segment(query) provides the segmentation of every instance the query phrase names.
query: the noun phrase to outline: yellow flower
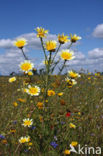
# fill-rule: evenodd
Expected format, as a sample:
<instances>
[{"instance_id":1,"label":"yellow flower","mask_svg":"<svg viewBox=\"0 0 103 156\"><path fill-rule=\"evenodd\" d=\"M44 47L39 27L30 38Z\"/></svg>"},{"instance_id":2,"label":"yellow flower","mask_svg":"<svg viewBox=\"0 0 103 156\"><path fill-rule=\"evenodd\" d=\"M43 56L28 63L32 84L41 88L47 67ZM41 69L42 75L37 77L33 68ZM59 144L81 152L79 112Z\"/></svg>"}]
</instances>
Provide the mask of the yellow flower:
<instances>
[{"instance_id":1,"label":"yellow flower","mask_svg":"<svg viewBox=\"0 0 103 156\"><path fill-rule=\"evenodd\" d=\"M70 123L69 126L70 128L74 128L75 130L76 126L72 123Z\"/></svg>"},{"instance_id":2,"label":"yellow flower","mask_svg":"<svg viewBox=\"0 0 103 156\"><path fill-rule=\"evenodd\" d=\"M19 105L17 104L19 103L15 102L12 104L16 107Z\"/></svg>"},{"instance_id":3,"label":"yellow flower","mask_svg":"<svg viewBox=\"0 0 103 156\"><path fill-rule=\"evenodd\" d=\"M32 70L34 66L34 64L29 61L26 60L19 65L21 70L26 73L28 73L28 71Z\"/></svg>"},{"instance_id":4,"label":"yellow flower","mask_svg":"<svg viewBox=\"0 0 103 156\"><path fill-rule=\"evenodd\" d=\"M55 52L56 47L57 43L56 41L52 40L48 41L47 41L45 46L46 50L47 50L51 52Z\"/></svg>"},{"instance_id":5,"label":"yellow flower","mask_svg":"<svg viewBox=\"0 0 103 156\"><path fill-rule=\"evenodd\" d=\"M39 116L40 122L43 122L43 117L41 116Z\"/></svg>"},{"instance_id":6,"label":"yellow flower","mask_svg":"<svg viewBox=\"0 0 103 156\"><path fill-rule=\"evenodd\" d=\"M78 145L78 142L74 141L70 143L72 144L71 145L75 147L76 146Z\"/></svg>"},{"instance_id":7,"label":"yellow flower","mask_svg":"<svg viewBox=\"0 0 103 156\"><path fill-rule=\"evenodd\" d=\"M28 73L29 76L33 75L33 73L34 72L30 71Z\"/></svg>"},{"instance_id":8,"label":"yellow flower","mask_svg":"<svg viewBox=\"0 0 103 156\"><path fill-rule=\"evenodd\" d=\"M62 96L63 94L63 92L61 92L57 94L59 95L57 96Z\"/></svg>"},{"instance_id":9,"label":"yellow flower","mask_svg":"<svg viewBox=\"0 0 103 156\"><path fill-rule=\"evenodd\" d=\"M48 100L45 100L46 103L48 103Z\"/></svg>"},{"instance_id":10,"label":"yellow flower","mask_svg":"<svg viewBox=\"0 0 103 156\"><path fill-rule=\"evenodd\" d=\"M92 75L91 74L89 71L88 75Z\"/></svg>"},{"instance_id":11,"label":"yellow flower","mask_svg":"<svg viewBox=\"0 0 103 156\"><path fill-rule=\"evenodd\" d=\"M47 37L44 35L48 33L48 30L45 30L45 29L41 27L37 27L36 29L37 33L37 37L44 38L42 37Z\"/></svg>"},{"instance_id":12,"label":"yellow flower","mask_svg":"<svg viewBox=\"0 0 103 156\"><path fill-rule=\"evenodd\" d=\"M38 102L37 105L38 108L41 109L43 108L43 103L42 102Z\"/></svg>"},{"instance_id":13,"label":"yellow flower","mask_svg":"<svg viewBox=\"0 0 103 156\"><path fill-rule=\"evenodd\" d=\"M49 95L47 96L54 96L55 94L56 93L52 90L48 90L47 94Z\"/></svg>"},{"instance_id":14,"label":"yellow flower","mask_svg":"<svg viewBox=\"0 0 103 156\"><path fill-rule=\"evenodd\" d=\"M25 39L24 38L20 38L22 39L19 39L16 41L14 43L15 46L21 49L27 44Z\"/></svg>"},{"instance_id":15,"label":"yellow flower","mask_svg":"<svg viewBox=\"0 0 103 156\"><path fill-rule=\"evenodd\" d=\"M64 60L71 60L75 58L76 57L72 55L74 55L73 51L71 51L68 49L64 50L62 50L60 54L61 58Z\"/></svg>"},{"instance_id":16,"label":"yellow flower","mask_svg":"<svg viewBox=\"0 0 103 156\"><path fill-rule=\"evenodd\" d=\"M58 38L59 43L63 44L71 40L68 39L68 36L64 36L64 34L60 35L59 33Z\"/></svg>"},{"instance_id":17,"label":"yellow flower","mask_svg":"<svg viewBox=\"0 0 103 156\"><path fill-rule=\"evenodd\" d=\"M11 77L13 78L9 78L9 82L11 83L15 81L16 81L16 77Z\"/></svg>"},{"instance_id":18,"label":"yellow flower","mask_svg":"<svg viewBox=\"0 0 103 156\"><path fill-rule=\"evenodd\" d=\"M33 123L33 120L28 118L27 119L23 119L23 124L21 124L25 127L31 127Z\"/></svg>"},{"instance_id":19,"label":"yellow flower","mask_svg":"<svg viewBox=\"0 0 103 156\"><path fill-rule=\"evenodd\" d=\"M12 129L11 128L10 133L15 133L16 131L16 129Z\"/></svg>"},{"instance_id":20,"label":"yellow flower","mask_svg":"<svg viewBox=\"0 0 103 156\"><path fill-rule=\"evenodd\" d=\"M26 101L26 99L19 98L17 99L20 103L21 102L25 103Z\"/></svg>"},{"instance_id":21,"label":"yellow flower","mask_svg":"<svg viewBox=\"0 0 103 156\"><path fill-rule=\"evenodd\" d=\"M76 41L81 39L81 37L76 35L75 33L74 35L70 34L72 44L73 43L77 42Z\"/></svg>"},{"instance_id":22,"label":"yellow flower","mask_svg":"<svg viewBox=\"0 0 103 156\"><path fill-rule=\"evenodd\" d=\"M40 92L40 88L37 86L33 86L29 85L27 91L27 93L31 95L32 96L38 96Z\"/></svg>"},{"instance_id":23,"label":"yellow flower","mask_svg":"<svg viewBox=\"0 0 103 156\"><path fill-rule=\"evenodd\" d=\"M72 71L68 71L68 75L72 78L77 78L81 76L77 73L71 70Z\"/></svg>"},{"instance_id":24,"label":"yellow flower","mask_svg":"<svg viewBox=\"0 0 103 156\"><path fill-rule=\"evenodd\" d=\"M27 90L29 89L25 88L22 90L26 93L29 91Z\"/></svg>"},{"instance_id":25,"label":"yellow flower","mask_svg":"<svg viewBox=\"0 0 103 156\"><path fill-rule=\"evenodd\" d=\"M24 143L28 143L30 141L30 137L28 136L24 136L26 137L22 137L19 139L19 143L22 143L20 144Z\"/></svg>"},{"instance_id":26,"label":"yellow flower","mask_svg":"<svg viewBox=\"0 0 103 156\"><path fill-rule=\"evenodd\" d=\"M28 146L32 146L32 142L30 142L29 141Z\"/></svg>"},{"instance_id":27,"label":"yellow flower","mask_svg":"<svg viewBox=\"0 0 103 156\"><path fill-rule=\"evenodd\" d=\"M7 140L5 139L3 139L2 142L3 144L7 144Z\"/></svg>"},{"instance_id":28,"label":"yellow flower","mask_svg":"<svg viewBox=\"0 0 103 156\"><path fill-rule=\"evenodd\" d=\"M95 76L100 76L100 73L95 73Z\"/></svg>"},{"instance_id":29,"label":"yellow flower","mask_svg":"<svg viewBox=\"0 0 103 156\"><path fill-rule=\"evenodd\" d=\"M70 151L66 149L64 152L65 155L69 155L70 153Z\"/></svg>"},{"instance_id":30,"label":"yellow flower","mask_svg":"<svg viewBox=\"0 0 103 156\"><path fill-rule=\"evenodd\" d=\"M65 80L69 86L72 86L77 84L77 82L73 79L71 79L67 77Z\"/></svg>"},{"instance_id":31,"label":"yellow flower","mask_svg":"<svg viewBox=\"0 0 103 156\"><path fill-rule=\"evenodd\" d=\"M88 80L92 79L90 78L92 77L88 77Z\"/></svg>"},{"instance_id":32,"label":"yellow flower","mask_svg":"<svg viewBox=\"0 0 103 156\"><path fill-rule=\"evenodd\" d=\"M78 115L81 115L81 112L78 112Z\"/></svg>"}]
</instances>

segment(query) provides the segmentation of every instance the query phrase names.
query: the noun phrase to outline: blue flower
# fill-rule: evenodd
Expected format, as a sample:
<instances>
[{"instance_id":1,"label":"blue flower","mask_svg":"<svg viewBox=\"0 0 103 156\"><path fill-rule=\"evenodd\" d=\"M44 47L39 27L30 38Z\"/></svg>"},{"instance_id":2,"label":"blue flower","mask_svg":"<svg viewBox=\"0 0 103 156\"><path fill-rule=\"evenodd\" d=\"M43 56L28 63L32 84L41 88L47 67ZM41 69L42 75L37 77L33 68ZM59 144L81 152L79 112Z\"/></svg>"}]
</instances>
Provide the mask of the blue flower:
<instances>
[{"instance_id":1,"label":"blue flower","mask_svg":"<svg viewBox=\"0 0 103 156\"><path fill-rule=\"evenodd\" d=\"M4 138L6 137L0 134L0 138L2 139L6 139Z\"/></svg>"},{"instance_id":2,"label":"blue flower","mask_svg":"<svg viewBox=\"0 0 103 156\"><path fill-rule=\"evenodd\" d=\"M55 148L59 145L54 141L53 141L49 144Z\"/></svg>"},{"instance_id":3,"label":"blue flower","mask_svg":"<svg viewBox=\"0 0 103 156\"><path fill-rule=\"evenodd\" d=\"M13 120L13 124L16 124L17 123L16 119L14 122Z\"/></svg>"},{"instance_id":4,"label":"blue flower","mask_svg":"<svg viewBox=\"0 0 103 156\"><path fill-rule=\"evenodd\" d=\"M33 130L37 127L35 126L33 126L32 125L31 130Z\"/></svg>"}]
</instances>

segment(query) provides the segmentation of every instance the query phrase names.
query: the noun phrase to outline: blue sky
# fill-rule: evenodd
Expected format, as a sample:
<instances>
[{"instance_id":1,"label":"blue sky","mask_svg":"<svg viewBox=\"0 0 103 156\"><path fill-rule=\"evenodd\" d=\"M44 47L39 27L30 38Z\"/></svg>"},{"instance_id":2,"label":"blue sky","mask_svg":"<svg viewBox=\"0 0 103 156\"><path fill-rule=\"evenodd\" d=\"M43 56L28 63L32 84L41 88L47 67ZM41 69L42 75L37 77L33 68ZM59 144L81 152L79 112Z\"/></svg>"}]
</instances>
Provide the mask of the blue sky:
<instances>
[{"instance_id":1,"label":"blue sky","mask_svg":"<svg viewBox=\"0 0 103 156\"><path fill-rule=\"evenodd\" d=\"M87 56L89 51L96 48L103 48L103 38L95 37L92 36L92 34L97 25L102 24L103 22L103 0L40 0L42 1L34 0L1 0L0 3L0 39L13 39L23 34L32 33L34 28L38 27L36 26L41 26L49 30L51 34L65 33L66 34L75 33L82 37L82 39L80 43L81 44L77 46L77 49ZM6 49L1 47L0 50L0 54L4 54ZM30 53L31 58L33 54L35 58L35 54ZM41 56L38 52L38 57L42 57Z\"/></svg>"}]
</instances>

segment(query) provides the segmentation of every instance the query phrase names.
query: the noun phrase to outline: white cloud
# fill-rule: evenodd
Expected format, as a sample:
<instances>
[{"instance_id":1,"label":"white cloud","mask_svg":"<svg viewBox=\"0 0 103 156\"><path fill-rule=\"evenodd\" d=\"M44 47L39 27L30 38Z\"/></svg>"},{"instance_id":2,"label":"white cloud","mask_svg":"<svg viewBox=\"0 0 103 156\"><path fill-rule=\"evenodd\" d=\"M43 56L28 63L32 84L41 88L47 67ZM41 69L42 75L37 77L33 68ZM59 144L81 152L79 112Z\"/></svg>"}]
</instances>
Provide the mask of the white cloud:
<instances>
[{"instance_id":1,"label":"white cloud","mask_svg":"<svg viewBox=\"0 0 103 156\"><path fill-rule=\"evenodd\" d=\"M93 32L93 36L97 38L103 38L103 24L98 24L100 25L97 25Z\"/></svg>"},{"instance_id":2,"label":"white cloud","mask_svg":"<svg viewBox=\"0 0 103 156\"><path fill-rule=\"evenodd\" d=\"M88 54L89 58L95 59L99 58L103 58L103 48L96 48L88 52Z\"/></svg>"}]
</instances>

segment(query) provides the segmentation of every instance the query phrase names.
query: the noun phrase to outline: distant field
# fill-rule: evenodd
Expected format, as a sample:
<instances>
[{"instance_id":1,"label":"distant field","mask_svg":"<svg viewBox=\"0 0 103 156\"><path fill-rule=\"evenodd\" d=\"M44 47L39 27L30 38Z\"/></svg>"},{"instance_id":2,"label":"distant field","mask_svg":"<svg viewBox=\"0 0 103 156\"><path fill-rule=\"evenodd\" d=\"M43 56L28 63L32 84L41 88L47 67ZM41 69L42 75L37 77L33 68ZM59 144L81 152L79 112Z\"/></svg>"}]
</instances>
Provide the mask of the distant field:
<instances>
[{"instance_id":1,"label":"distant field","mask_svg":"<svg viewBox=\"0 0 103 156\"><path fill-rule=\"evenodd\" d=\"M0 136L0 156L23 156L27 155L34 156L60 156L64 155L63 151L69 148L69 144L73 141L75 141L82 146L86 145L94 147L101 147L103 151L103 76L86 75L82 74L82 76L77 79L77 84L71 88L68 88L64 82L64 76L51 76L50 80L52 84L48 87L55 91L55 95L48 98L47 104L48 108L40 109L36 106L38 102L43 102L43 79L38 76L32 76L31 80L28 78L17 76L17 80L15 82L11 83L8 82L9 77L0 77L0 134L3 136ZM24 89L28 83L35 84L41 88L40 96L36 97L32 97L23 92L23 87ZM32 144L28 145L20 145L18 141L20 137L26 135L31 136L31 140ZM22 122L24 118L32 118L33 120L34 129L27 128L22 126ZM57 147L50 146L52 141L54 141L57 143ZM76 127L71 129L68 124L73 123ZM59 92L63 92L63 96L58 96ZM70 115L68 118L66 115L69 111ZM71 155L76 155L75 153L71 153Z\"/></svg>"}]
</instances>

